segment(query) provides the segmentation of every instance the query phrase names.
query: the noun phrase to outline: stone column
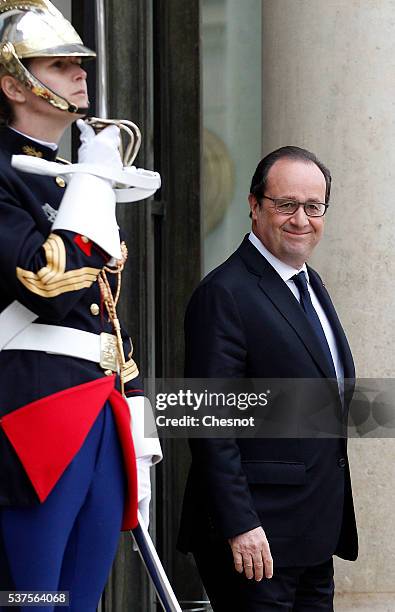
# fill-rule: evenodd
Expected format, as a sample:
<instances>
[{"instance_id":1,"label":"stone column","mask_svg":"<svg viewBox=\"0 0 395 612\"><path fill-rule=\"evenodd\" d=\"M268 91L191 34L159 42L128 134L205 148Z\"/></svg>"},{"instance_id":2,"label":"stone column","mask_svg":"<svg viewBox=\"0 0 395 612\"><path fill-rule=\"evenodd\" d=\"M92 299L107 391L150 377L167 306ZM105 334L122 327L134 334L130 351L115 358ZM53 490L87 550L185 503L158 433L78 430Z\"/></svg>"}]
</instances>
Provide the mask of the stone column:
<instances>
[{"instance_id":1,"label":"stone column","mask_svg":"<svg viewBox=\"0 0 395 612\"><path fill-rule=\"evenodd\" d=\"M333 175L332 202L326 220L326 235L312 262L321 274L334 300L352 346L359 377L382 378L395 377L393 347L395 343L394 275L395 245L394 237L395 181L395 1L389 0L263 0L263 154L282 145L291 144L311 149L328 165ZM337 589L349 595L340 598L337 610L349 610L347 601L359 602L360 610L386 609L395 609L395 516L393 509L395 498L395 445L393 439L350 440L350 455L360 539L360 557L356 563L338 562L336 566Z\"/></svg>"}]
</instances>

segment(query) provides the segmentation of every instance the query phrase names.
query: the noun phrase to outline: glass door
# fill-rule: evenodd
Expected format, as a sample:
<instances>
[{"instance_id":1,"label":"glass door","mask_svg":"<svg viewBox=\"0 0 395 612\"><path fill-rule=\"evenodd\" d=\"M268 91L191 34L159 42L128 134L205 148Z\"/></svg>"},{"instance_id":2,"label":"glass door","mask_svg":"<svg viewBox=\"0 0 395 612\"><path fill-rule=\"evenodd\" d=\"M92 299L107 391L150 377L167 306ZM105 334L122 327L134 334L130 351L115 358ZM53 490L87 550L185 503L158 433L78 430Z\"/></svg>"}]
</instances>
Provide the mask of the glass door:
<instances>
[{"instance_id":1,"label":"glass door","mask_svg":"<svg viewBox=\"0 0 395 612\"><path fill-rule=\"evenodd\" d=\"M250 0L244 3L237 0L201 0L202 19L203 163L202 193L203 197L204 275L221 263L235 250L250 227L249 210L247 199L251 177L260 158L262 149L261 134L262 96L262 11L261 0Z\"/></svg>"}]
</instances>

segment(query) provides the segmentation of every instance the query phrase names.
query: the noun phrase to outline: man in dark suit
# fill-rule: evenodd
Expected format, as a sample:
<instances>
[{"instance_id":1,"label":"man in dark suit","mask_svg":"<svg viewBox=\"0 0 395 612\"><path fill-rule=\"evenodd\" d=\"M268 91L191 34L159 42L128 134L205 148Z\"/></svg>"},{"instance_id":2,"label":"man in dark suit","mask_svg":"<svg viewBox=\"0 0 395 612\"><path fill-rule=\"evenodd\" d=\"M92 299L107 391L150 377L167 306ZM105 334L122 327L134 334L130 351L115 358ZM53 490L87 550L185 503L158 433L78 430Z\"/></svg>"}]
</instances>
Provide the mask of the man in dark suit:
<instances>
[{"instance_id":1,"label":"man in dark suit","mask_svg":"<svg viewBox=\"0 0 395 612\"><path fill-rule=\"evenodd\" d=\"M179 541L180 550L193 552L199 571L215 612L255 612L281 610L299 612L333 610L333 554L354 561L358 547L345 438L329 437L258 439L191 439L192 463L185 494ZM350 349L333 305L319 275L305 263L322 237L325 213L329 203L331 180L330 172L312 153L297 147L283 147L262 159L253 176L249 198L253 230L228 260L212 272L200 283L189 304L185 321L187 378L255 378L317 379L329 387L331 381L333 413L345 415L351 398L355 373ZM294 406L289 404L290 417Z\"/></svg>"}]
</instances>

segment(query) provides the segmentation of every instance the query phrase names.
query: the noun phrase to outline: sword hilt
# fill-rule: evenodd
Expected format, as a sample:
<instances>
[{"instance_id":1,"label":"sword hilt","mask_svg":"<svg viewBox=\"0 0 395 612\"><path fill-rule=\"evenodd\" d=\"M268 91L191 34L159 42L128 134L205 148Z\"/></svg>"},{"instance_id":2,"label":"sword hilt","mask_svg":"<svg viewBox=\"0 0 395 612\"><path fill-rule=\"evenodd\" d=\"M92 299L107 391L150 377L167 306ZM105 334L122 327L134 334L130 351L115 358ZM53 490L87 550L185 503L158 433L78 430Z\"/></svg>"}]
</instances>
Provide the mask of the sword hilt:
<instances>
[{"instance_id":1,"label":"sword hilt","mask_svg":"<svg viewBox=\"0 0 395 612\"><path fill-rule=\"evenodd\" d=\"M106 127L110 125L115 125L119 127L121 136L120 152L123 164L123 166L131 166L133 163L137 155L141 145L141 132L137 125L128 120L108 119L94 117L90 117L85 120L87 124L92 126L94 130L98 133Z\"/></svg>"}]
</instances>

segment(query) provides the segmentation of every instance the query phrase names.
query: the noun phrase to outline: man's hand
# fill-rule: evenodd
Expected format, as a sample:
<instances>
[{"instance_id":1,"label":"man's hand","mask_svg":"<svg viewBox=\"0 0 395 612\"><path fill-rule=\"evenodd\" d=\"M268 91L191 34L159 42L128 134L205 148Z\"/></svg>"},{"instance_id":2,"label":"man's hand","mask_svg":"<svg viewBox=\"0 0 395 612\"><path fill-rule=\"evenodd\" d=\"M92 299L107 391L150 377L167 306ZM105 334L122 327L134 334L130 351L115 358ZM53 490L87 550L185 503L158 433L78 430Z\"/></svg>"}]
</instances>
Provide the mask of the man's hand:
<instances>
[{"instance_id":1,"label":"man's hand","mask_svg":"<svg viewBox=\"0 0 395 612\"><path fill-rule=\"evenodd\" d=\"M273 577L273 562L268 541L262 527L258 527L254 529L234 537L228 540L232 550L234 561L235 569L240 573L244 572L248 579L255 578L256 581L260 581L264 575L268 578Z\"/></svg>"}]
</instances>

